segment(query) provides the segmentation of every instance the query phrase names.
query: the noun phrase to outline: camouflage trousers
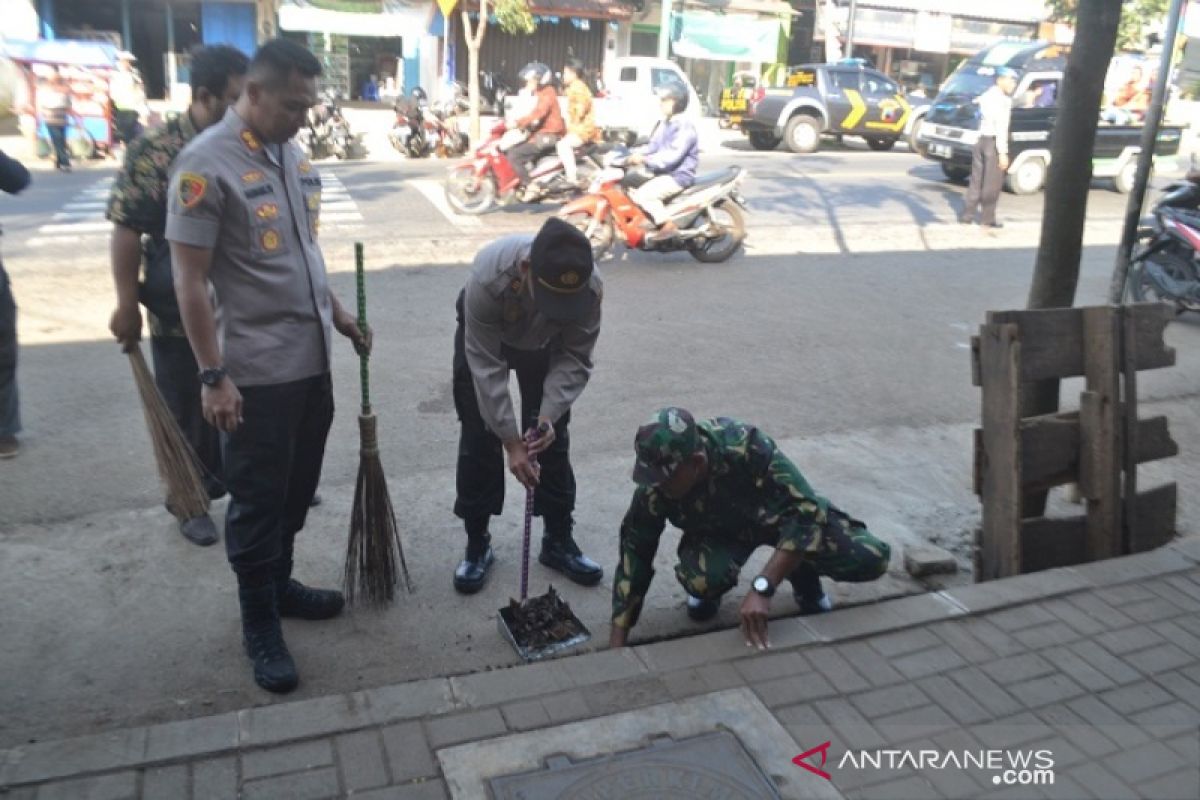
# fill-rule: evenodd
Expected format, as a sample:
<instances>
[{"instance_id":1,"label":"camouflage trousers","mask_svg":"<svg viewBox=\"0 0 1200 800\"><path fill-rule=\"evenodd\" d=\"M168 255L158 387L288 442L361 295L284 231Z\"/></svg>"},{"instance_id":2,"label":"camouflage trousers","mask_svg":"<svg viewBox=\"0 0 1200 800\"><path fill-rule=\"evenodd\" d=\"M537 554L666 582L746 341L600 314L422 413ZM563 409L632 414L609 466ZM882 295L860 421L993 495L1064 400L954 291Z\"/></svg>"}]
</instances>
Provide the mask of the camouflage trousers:
<instances>
[{"instance_id":1,"label":"camouflage trousers","mask_svg":"<svg viewBox=\"0 0 1200 800\"><path fill-rule=\"evenodd\" d=\"M863 523L830 507L827 523L822 527L815 551L806 553L804 561L789 578L795 592L808 596L815 592L819 597L819 575L841 582L867 582L877 579L887 571L891 547L873 536ZM719 538L709 532L685 531L678 547L679 562L675 569L677 579L690 595L704 599L718 599L736 585L742 567L756 548L763 546L777 546L778 531L758 529L733 538Z\"/></svg>"}]
</instances>

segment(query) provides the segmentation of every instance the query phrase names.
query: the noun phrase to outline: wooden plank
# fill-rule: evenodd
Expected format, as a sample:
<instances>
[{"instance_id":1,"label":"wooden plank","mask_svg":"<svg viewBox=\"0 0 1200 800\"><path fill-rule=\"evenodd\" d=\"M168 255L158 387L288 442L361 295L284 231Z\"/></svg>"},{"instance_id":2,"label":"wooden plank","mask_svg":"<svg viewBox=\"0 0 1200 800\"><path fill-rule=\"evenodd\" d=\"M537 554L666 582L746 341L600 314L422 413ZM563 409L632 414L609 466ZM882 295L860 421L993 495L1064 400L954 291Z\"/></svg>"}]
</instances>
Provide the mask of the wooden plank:
<instances>
[{"instance_id":1,"label":"wooden plank","mask_svg":"<svg viewBox=\"0 0 1200 800\"><path fill-rule=\"evenodd\" d=\"M1112 307L1087 308L1084 313L1086 391L1082 393L1080 405L1080 492L1087 500L1087 543L1089 560L1109 558L1120 553L1121 521L1121 452L1120 448L1118 348L1119 316Z\"/></svg>"},{"instance_id":2,"label":"wooden plank","mask_svg":"<svg viewBox=\"0 0 1200 800\"><path fill-rule=\"evenodd\" d=\"M982 428L976 428L973 432L974 455L973 458L973 471L972 482L973 490L976 495L982 495L983 489L983 478L985 455L983 432Z\"/></svg>"},{"instance_id":3,"label":"wooden plank","mask_svg":"<svg viewBox=\"0 0 1200 800\"><path fill-rule=\"evenodd\" d=\"M1137 494L1137 527L1131 531L1130 547L1132 553L1142 552L1159 547L1171 540L1176 533L1177 485L1172 483Z\"/></svg>"},{"instance_id":4,"label":"wooden plank","mask_svg":"<svg viewBox=\"0 0 1200 800\"><path fill-rule=\"evenodd\" d=\"M1052 309L993 311L988 313L987 320L989 324L1014 324L1018 326L1022 348L1020 380L1024 382L1054 378L1084 375L1084 361L1083 308L1057 308Z\"/></svg>"},{"instance_id":5,"label":"wooden plank","mask_svg":"<svg viewBox=\"0 0 1200 800\"><path fill-rule=\"evenodd\" d=\"M1021 528L1022 565L1023 572L1034 572L1046 569L1083 563L1087 560L1086 531L1086 516L1075 516L1066 518L1052 518L1040 517L1023 520Z\"/></svg>"},{"instance_id":6,"label":"wooden plank","mask_svg":"<svg viewBox=\"0 0 1200 800\"><path fill-rule=\"evenodd\" d=\"M984 325L980 339L980 358L982 395L983 445L984 451L982 489L983 521L980 551L980 566L975 577L981 581L1019 574L1021 561L1020 538L1021 509L1019 411L1019 371L1021 348L1016 324Z\"/></svg>"},{"instance_id":7,"label":"wooden plank","mask_svg":"<svg viewBox=\"0 0 1200 800\"><path fill-rule=\"evenodd\" d=\"M978 387L982 385L980 361L980 337L976 335L971 337L970 341L971 353L971 365L972 385Z\"/></svg>"},{"instance_id":8,"label":"wooden plank","mask_svg":"<svg viewBox=\"0 0 1200 800\"><path fill-rule=\"evenodd\" d=\"M1137 374L1138 346L1135 315L1123 308L1120 315L1120 347L1119 354L1123 396L1119 411L1119 416L1123 440L1121 451L1122 487L1120 553L1127 554L1132 552L1131 545L1138 525L1137 512L1137 458L1139 443L1139 428L1137 414Z\"/></svg>"},{"instance_id":9,"label":"wooden plank","mask_svg":"<svg viewBox=\"0 0 1200 800\"><path fill-rule=\"evenodd\" d=\"M1085 341L1083 317L1090 308L1059 308L1049 309L994 311L987 313L988 324L1017 324L1022 345L1021 378L1023 382L1085 375L1084 363ZM1172 317L1171 309L1163 304L1143 303L1130 306L1134 315L1133 329L1138 355L1137 370L1153 369L1175 365L1175 351L1163 343L1163 330Z\"/></svg>"},{"instance_id":10,"label":"wooden plank","mask_svg":"<svg viewBox=\"0 0 1200 800\"><path fill-rule=\"evenodd\" d=\"M1130 331L1134 345L1135 366L1138 371L1174 366L1176 362L1176 350L1165 344L1164 335L1166 325L1175 318L1175 310L1169 305L1162 303L1138 303L1126 307L1125 312L1131 319Z\"/></svg>"},{"instance_id":11,"label":"wooden plank","mask_svg":"<svg viewBox=\"0 0 1200 800\"><path fill-rule=\"evenodd\" d=\"M1040 491L1078 481L1080 456L1079 412L1064 412L1057 414L1024 418L1021 422L1022 481L1026 491ZM1158 416L1136 421L1136 463L1140 464L1178 455L1178 446L1170 436L1166 416Z\"/></svg>"}]
</instances>

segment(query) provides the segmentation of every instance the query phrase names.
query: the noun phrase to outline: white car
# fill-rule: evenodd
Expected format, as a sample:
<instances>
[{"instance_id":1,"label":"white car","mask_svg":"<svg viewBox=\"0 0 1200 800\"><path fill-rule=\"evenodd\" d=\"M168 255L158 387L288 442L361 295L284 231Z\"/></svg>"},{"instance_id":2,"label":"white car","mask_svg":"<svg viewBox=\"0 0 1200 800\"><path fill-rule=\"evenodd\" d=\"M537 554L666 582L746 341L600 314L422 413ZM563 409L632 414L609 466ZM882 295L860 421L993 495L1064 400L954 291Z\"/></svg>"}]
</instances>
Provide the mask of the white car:
<instances>
[{"instance_id":1,"label":"white car","mask_svg":"<svg viewBox=\"0 0 1200 800\"><path fill-rule=\"evenodd\" d=\"M696 123L702 116L700 99L684 73L674 61L652 57L629 56L611 59L605 64L604 79L606 95L597 99L595 104L597 124L604 129L609 137L621 136L638 141L648 139L655 126L662 117L659 100L653 91L662 84L672 80L680 82L688 89L689 103L684 115Z\"/></svg>"}]
</instances>

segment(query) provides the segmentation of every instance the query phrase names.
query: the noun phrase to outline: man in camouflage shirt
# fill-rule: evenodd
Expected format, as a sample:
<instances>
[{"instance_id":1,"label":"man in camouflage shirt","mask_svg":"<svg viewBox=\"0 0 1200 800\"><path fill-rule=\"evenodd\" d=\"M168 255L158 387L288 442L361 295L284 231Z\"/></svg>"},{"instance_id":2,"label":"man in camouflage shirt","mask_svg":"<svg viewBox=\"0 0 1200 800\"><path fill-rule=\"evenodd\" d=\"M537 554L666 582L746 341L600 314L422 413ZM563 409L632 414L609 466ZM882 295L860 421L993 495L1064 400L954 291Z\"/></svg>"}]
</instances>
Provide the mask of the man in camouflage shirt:
<instances>
[{"instance_id":1,"label":"man in camouflage shirt","mask_svg":"<svg viewBox=\"0 0 1200 800\"><path fill-rule=\"evenodd\" d=\"M814 492L798 469L765 433L749 424L725 417L697 422L684 408L663 408L636 433L634 481L639 484L620 529L620 556L614 579L611 647L623 647L640 613L653 573L653 561L667 521L683 530L675 573L688 595L688 613L693 619L706 620L716 615L721 597L736 585L740 569L759 545L776 549L742 603L739 618L748 645L766 649L769 602L780 582L789 579L802 614L820 613L832 608L820 585L821 574L838 581L863 582L877 579L886 572L891 549L872 535L862 522L852 519Z\"/></svg>"},{"instance_id":2,"label":"man in camouflage shirt","mask_svg":"<svg viewBox=\"0 0 1200 800\"><path fill-rule=\"evenodd\" d=\"M142 324L139 301L147 306L156 384L204 468L206 488L214 499L226 493L220 481L221 459L218 432L202 418L197 364L185 334L175 298L168 245L164 237L167 211L168 170L176 157L199 132L222 119L226 111L239 97L248 65L247 56L230 46L203 47L193 52L191 70L192 101L187 111L158 129L149 131L128 146L124 165L112 188L106 215L114 224L110 247L117 303L110 322L110 331L125 348L140 340ZM210 517L206 514L197 518L180 520L180 532L196 545L213 545L219 537ZM144 255L146 268L144 280L138 284Z\"/></svg>"}]
</instances>

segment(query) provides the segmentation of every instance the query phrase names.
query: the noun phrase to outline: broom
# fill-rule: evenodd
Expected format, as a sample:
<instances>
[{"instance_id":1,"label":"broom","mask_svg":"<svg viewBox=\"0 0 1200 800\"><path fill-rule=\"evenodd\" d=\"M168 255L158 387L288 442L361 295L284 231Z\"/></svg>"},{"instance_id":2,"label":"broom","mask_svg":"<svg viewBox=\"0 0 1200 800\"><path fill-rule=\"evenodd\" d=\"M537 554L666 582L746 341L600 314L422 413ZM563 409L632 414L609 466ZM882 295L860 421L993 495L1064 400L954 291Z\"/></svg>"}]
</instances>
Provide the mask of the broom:
<instances>
[{"instance_id":1,"label":"broom","mask_svg":"<svg viewBox=\"0 0 1200 800\"><path fill-rule=\"evenodd\" d=\"M404 556L394 511L379 454L375 417L371 407L369 389L369 355L360 353L361 409L359 417L360 439L360 462L350 523L344 578L345 592L350 603L377 607L386 605L394 600L399 571L403 573L406 588L411 594L412 586ZM355 246L358 316L358 326L364 333L367 329L363 245L356 241Z\"/></svg>"},{"instance_id":2,"label":"broom","mask_svg":"<svg viewBox=\"0 0 1200 800\"><path fill-rule=\"evenodd\" d=\"M124 349L129 357L136 385L142 404L159 474L167 489L166 503L169 510L181 520L189 520L206 514L209 508L210 500L202 478L198 458L166 404L145 361L139 344L133 342Z\"/></svg>"}]
</instances>

